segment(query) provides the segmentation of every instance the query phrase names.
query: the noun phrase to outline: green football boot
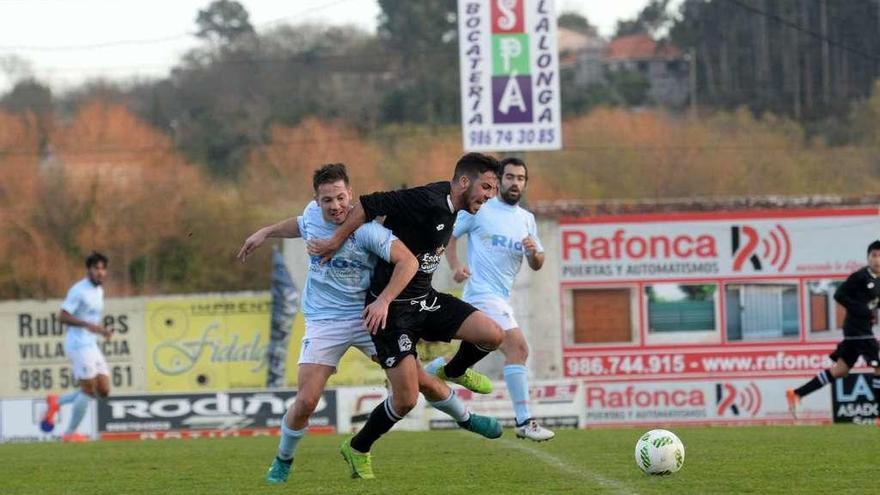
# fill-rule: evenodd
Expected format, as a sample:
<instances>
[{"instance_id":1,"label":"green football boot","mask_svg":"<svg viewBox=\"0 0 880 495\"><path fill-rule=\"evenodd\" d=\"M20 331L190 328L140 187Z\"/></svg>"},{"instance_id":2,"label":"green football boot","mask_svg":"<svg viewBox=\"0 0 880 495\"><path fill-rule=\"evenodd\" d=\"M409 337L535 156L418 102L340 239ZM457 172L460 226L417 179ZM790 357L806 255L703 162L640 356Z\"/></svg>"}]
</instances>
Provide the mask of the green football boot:
<instances>
[{"instance_id":1,"label":"green football boot","mask_svg":"<svg viewBox=\"0 0 880 495\"><path fill-rule=\"evenodd\" d=\"M342 456L348 464L351 470L351 478L371 479L375 478L372 470L370 453L358 453L353 450L350 445L350 440L347 440L341 445L340 452Z\"/></svg>"}]
</instances>

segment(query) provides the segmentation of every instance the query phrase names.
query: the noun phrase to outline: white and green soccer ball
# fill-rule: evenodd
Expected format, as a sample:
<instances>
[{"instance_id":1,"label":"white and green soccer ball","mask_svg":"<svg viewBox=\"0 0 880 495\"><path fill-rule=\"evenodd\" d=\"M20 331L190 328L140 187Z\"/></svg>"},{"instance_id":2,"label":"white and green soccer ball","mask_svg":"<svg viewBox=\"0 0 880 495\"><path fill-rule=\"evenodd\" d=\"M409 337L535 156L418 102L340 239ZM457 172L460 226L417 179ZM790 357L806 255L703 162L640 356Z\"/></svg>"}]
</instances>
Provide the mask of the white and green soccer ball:
<instances>
[{"instance_id":1,"label":"white and green soccer ball","mask_svg":"<svg viewBox=\"0 0 880 495\"><path fill-rule=\"evenodd\" d=\"M672 432L661 429L656 429L647 432L640 437L635 448L635 461L639 468L645 473L653 475L665 475L677 472L681 469L685 456L685 449L680 439Z\"/></svg>"}]
</instances>

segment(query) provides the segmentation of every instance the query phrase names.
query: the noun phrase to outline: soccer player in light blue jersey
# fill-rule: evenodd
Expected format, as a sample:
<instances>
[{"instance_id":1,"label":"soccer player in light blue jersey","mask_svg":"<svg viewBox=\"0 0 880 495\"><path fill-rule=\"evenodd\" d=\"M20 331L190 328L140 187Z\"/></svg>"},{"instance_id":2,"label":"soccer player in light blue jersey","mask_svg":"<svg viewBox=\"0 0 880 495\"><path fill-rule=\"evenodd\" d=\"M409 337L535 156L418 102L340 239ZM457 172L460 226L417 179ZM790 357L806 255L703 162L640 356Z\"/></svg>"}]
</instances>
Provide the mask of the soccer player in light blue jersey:
<instances>
[{"instance_id":1,"label":"soccer player in light blue jersey","mask_svg":"<svg viewBox=\"0 0 880 495\"><path fill-rule=\"evenodd\" d=\"M455 280L460 283L466 280L463 299L495 320L505 332L501 350L505 356L504 376L516 415L516 436L543 442L554 437L554 433L540 425L532 416L529 409L528 369L525 365L529 350L526 339L516 320L509 300L515 277L521 267L524 257L532 270L540 270L544 262L544 250L538 237L536 223L533 214L518 205L527 186L528 174L526 163L516 158L508 158L501 161L501 175L500 196L489 200L475 215L460 210L453 231L453 238L446 252ZM456 251L456 239L468 234L467 264L460 263ZM445 366L443 358L439 358L427 366L428 371L440 370Z\"/></svg>"},{"instance_id":2,"label":"soccer player in light blue jersey","mask_svg":"<svg viewBox=\"0 0 880 495\"><path fill-rule=\"evenodd\" d=\"M66 442L87 442L89 438L81 434L77 430L87 410L89 402L96 397L107 397L110 392L110 383L108 366L96 340L99 335L109 340L112 332L101 323L103 311L104 299L103 281L106 277L108 258L101 253L93 252L86 259L87 276L75 284L70 288L62 305L59 316L60 322L67 325L64 349L72 364L74 377L78 382L80 388L58 396L50 394L47 398L47 410L40 426L46 431L51 431L54 427L56 415L62 405L72 404L72 414L67 430L61 439Z\"/></svg>"},{"instance_id":3,"label":"soccer player in light blue jersey","mask_svg":"<svg viewBox=\"0 0 880 495\"><path fill-rule=\"evenodd\" d=\"M283 418L278 452L267 474L268 483L282 483L288 479L298 442L305 435L309 418L314 411L323 393L327 380L335 372L340 359L349 347L355 347L373 360L377 354L370 334L385 328L389 305L407 284L418 269L418 262L411 252L387 229L377 222L370 222L357 229L327 263L321 263L319 257L312 257L302 299L302 309L306 323L299 361L298 388L295 400ZM315 200L306 207L302 215L260 229L245 241L237 255L242 262L269 237L302 238L306 240L331 237L348 215L352 194L345 166L341 164L328 164L317 170L313 178ZM501 427L495 419L471 413L444 382L420 369L419 389L432 406L448 414L463 428L491 438L501 435ZM380 258L394 265L390 282L374 301L365 307L365 300L373 269ZM372 477L372 472L365 472L364 478Z\"/></svg>"}]
</instances>

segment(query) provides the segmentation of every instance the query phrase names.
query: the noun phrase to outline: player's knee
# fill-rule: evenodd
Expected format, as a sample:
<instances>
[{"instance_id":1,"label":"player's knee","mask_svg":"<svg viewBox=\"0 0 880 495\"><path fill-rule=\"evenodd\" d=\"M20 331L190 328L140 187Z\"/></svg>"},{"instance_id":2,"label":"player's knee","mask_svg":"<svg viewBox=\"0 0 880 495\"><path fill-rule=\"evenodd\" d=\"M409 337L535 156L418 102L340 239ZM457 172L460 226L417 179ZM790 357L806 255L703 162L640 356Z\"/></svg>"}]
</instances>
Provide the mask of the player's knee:
<instances>
[{"instance_id":1,"label":"player's knee","mask_svg":"<svg viewBox=\"0 0 880 495\"><path fill-rule=\"evenodd\" d=\"M304 393L303 396L296 396L293 412L294 417L298 419L307 419L316 409L320 399L320 396L306 396Z\"/></svg>"},{"instance_id":2,"label":"player's knee","mask_svg":"<svg viewBox=\"0 0 880 495\"><path fill-rule=\"evenodd\" d=\"M497 349L502 345L504 337L504 333L502 329L496 324L493 322L492 330L487 334L486 338L482 344L485 348L486 347L493 349Z\"/></svg>"},{"instance_id":3,"label":"player's knee","mask_svg":"<svg viewBox=\"0 0 880 495\"><path fill-rule=\"evenodd\" d=\"M402 396L392 396L392 405L398 416L402 417L409 413L416 405L418 397L418 394L402 394Z\"/></svg>"}]
</instances>

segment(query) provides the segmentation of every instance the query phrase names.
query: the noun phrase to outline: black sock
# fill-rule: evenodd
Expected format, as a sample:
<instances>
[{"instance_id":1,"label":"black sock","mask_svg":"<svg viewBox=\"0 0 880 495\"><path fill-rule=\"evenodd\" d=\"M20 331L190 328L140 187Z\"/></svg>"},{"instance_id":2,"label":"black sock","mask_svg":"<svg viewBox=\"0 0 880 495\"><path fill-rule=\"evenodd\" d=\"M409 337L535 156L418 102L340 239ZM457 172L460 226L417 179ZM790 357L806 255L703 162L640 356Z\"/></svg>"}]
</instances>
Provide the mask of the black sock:
<instances>
[{"instance_id":1,"label":"black sock","mask_svg":"<svg viewBox=\"0 0 880 495\"><path fill-rule=\"evenodd\" d=\"M465 373L466 370L478 362L492 352L492 348L488 350L471 343L462 341L458 350L454 357L445 365L444 372L447 377L458 377Z\"/></svg>"},{"instance_id":2,"label":"black sock","mask_svg":"<svg viewBox=\"0 0 880 495\"><path fill-rule=\"evenodd\" d=\"M830 370L827 369L820 372L808 382L795 390L795 392L800 398L817 390L830 383L832 376Z\"/></svg>"},{"instance_id":3,"label":"black sock","mask_svg":"<svg viewBox=\"0 0 880 495\"><path fill-rule=\"evenodd\" d=\"M293 456L289 459L283 459L279 457L276 456L276 459L282 463L287 464L288 466L292 465L293 460Z\"/></svg>"},{"instance_id":4,"label":"black sock","mask_svg":"<svg viewBox=\"0 0 880 495\"><path fill-rule=\"evenodd\" d=\"M401 418L393 409L391 405L391 398L389 397L373 410L364 426L352 439L350 444L353 449L359 452L364 453L369 452L374 442L391 429Z\"/></svg>"}]
</instances>

